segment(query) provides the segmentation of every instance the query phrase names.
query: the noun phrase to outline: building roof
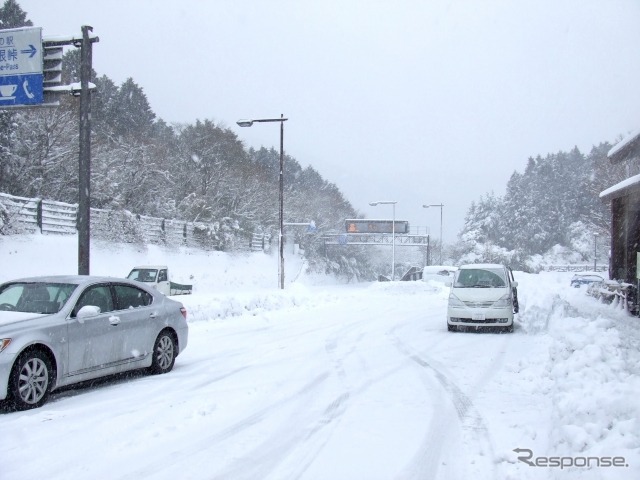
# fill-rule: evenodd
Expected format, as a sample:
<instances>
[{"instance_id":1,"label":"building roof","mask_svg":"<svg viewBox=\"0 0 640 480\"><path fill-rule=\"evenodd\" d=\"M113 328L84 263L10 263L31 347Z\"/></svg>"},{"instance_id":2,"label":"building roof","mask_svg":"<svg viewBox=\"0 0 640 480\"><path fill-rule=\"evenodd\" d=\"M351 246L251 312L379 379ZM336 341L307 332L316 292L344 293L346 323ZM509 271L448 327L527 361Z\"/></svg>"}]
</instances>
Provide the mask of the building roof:
<instances>
[{"instance_id":1,"label":"building roof","mask_svg":"<svg viewBox=\"0 0 640 480\"><path fill-rule=\"evenodd\" d=\"M612 163L616 163L640 157L640 128L623 139L610 150L607 155Z\"/></svg>"},{"instance_id":2,"label":"building roof","mask_svg":"<svg viewBox=\"0 0 640 480\"><path fill-rule=\"evenodd\" d=\"M630 134L610 149L607 155L612 163L619 163L627 160L640 159L640 128ZM640 175L636 175L616 184L601 192L599 196L601 200L608 201L636 192L640 191Z\"/></svg>"},{"instance_id":3,"label":"building roof","mask_svg":"<svg viewBox=\"0 0 640 480\"><path fill-rule=\"evenodd\" d=\"M599 196L601 200L605 201L609 201L626 195L635 191L640 191L640 174L628 178L609 188L601 192Z\"/></svg>"}]
</instances>

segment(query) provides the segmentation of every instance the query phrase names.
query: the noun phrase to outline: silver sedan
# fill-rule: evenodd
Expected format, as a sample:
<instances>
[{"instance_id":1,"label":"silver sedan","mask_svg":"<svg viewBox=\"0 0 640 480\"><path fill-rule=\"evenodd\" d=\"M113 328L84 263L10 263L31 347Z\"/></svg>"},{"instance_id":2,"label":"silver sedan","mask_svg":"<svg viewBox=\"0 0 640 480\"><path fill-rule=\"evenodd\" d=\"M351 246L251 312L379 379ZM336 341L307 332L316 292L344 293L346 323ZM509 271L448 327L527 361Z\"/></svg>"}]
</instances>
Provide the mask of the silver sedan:
<instances>
[{"instance_id":1,"label":"silver sedan","mask_svg":"<svg viewBox=\"0 0 640 480\"><path fill-rule=\"evenodd\" d=\"M177 356L186 347L188 338L187 313L182 304L136 281L107 277L83 276L51 276L19 279L0 284L0 401L17 411L38 407L45 403L50 392L59 387L135 369L147 368L150 373L161 374L172 370Z\"/></svg>"}]
</instances>

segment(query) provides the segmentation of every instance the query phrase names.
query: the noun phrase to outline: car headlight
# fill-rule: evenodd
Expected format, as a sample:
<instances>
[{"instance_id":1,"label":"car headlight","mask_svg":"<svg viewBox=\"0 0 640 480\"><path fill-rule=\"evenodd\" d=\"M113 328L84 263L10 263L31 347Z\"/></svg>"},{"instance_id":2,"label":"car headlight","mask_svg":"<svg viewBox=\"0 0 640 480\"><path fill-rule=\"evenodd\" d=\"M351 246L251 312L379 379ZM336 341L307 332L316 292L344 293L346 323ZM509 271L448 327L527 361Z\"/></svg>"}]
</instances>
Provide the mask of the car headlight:
<instances>
[{"instance_id":1,"label":"car headlight","mask_svg":"<svg viewBox=\"0 0 640 480\"><path fill-rule=\"evenodd\" d=\"M11 343L12 339L10 338L3 338L1 339L0 340L0 352L1 352Z\"/></svg>"},{"instance_id":2,"label":"car headlight","mask_svg":"<svg viewBox=\"0 0 640 480\"><path fill-rule=\"evenodd\" d=\"M504 308L511 307L512 303L511 300L511 296L508 294L503 295L500 299L493 303L492 307L495 308Z\"/></svg>"},{"instance_id":3,"label":"car headlight","mask_svg":"<svg viewBox=\"0 0 640 480\"><path fill-rule=\"evenodd\" d=\"M465 305L457 296L452 293L449 296L449 307L460 308L466 307L465 306Z\"/></svg>"}]
</instances>

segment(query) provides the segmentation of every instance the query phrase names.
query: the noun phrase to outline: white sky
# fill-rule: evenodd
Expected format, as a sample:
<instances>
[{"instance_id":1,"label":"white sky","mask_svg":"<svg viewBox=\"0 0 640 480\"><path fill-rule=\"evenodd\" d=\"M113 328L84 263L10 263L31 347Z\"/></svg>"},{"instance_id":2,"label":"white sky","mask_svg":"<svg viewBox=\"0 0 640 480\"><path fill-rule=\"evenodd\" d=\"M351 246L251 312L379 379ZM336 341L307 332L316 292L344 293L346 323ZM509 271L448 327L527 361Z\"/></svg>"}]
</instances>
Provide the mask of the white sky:
<instances>
[{"instance_id":1,"label":"white sky","mask_svg":"<svg viewBox=\"0 0 640 480\"><path fill-rule=\"evenodd\" d=\"M79 34L81 25L91 25L101 41L94 45L94 69L120 84L130 76L144 90L155 113L169 123L211 119L234 130L247 146L280 148L278 124L259 124L243 129L235 125L237 119L286 116L284 150L338 186L357 209L371 218L391 217L391 206L369 207L370 201L397 200L396 216L439 236L440 209L423 210L422 205L444 203L444 241L454 241L471 203L490 190L501 196L513 170L523 171L528 157L579 148L584 154L601 141L613 142L640 126L640 3L636 0L489 0L485 1L405 0L332 0L312 1L290 0L134 0L54 0L18 0L23 9L45 36Z\"/></svg>"}]
</instances>

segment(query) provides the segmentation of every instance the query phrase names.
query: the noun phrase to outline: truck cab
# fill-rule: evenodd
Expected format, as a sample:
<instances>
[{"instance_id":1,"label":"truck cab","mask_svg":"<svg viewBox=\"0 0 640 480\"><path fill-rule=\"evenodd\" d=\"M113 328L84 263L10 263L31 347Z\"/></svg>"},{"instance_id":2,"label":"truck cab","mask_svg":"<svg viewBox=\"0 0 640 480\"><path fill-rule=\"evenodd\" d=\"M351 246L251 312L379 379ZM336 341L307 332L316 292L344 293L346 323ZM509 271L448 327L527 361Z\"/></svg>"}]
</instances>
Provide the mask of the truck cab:
<instances>
[{"instance_id":1,"label":"truck cab","mask_svg":"<svg viewBox=\"0 0 640 480\"><path fill-rule=\"evenodd\" d=\"M189 284L180 284L172 281L169 275L169 271L166 265L145 265L143 266L137 266L133 268L127 277L129 279L142 282L156 289L166 295L192 294L193 285Z\"/></svg>"},{"instance_id":2,"label":"truck cab","mask_svg":"<svg viewBox=\"0 0 640 480\"><path fill-rule=\"evenodd\" d=\"M142 282L152 286L165 295L170 295L170 284L168 274L168 270L167 266L149 265L147 266L138 266L133 268L127 277L129 279Z\"/></svg>"}]
</instances>

